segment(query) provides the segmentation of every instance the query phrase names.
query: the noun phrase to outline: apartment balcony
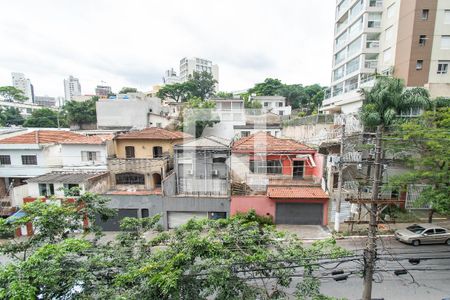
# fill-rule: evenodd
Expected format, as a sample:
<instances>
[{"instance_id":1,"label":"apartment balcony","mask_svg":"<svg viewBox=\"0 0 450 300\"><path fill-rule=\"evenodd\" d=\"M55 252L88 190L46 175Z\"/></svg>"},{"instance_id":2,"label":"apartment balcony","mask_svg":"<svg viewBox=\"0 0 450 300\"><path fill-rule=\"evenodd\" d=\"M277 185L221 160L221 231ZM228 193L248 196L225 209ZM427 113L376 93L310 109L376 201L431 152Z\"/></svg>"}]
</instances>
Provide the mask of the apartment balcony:
<instances>
[{"instance_id":1,"label":"apartment balcony","mask_svg":"<svg viewBox=\"0 0 450 300\"><path fill-rule=\"evenodd\" d=\"M355 83L346 84L344 89L345 93L347 93L355 90L358 89L358 82L353 82Z\"/></svg>"},{"instance_id":2,"label":"apartment balcony","mask_svg":"<svg viewBox=\"0 0 450 300\"><path fill-rule=\"evenodd\" d=\"M376 69L378 65L378 60L365 60L364 64L364 68L369 69Z\"/></svg>"},{"instance_id":3,"label":"apartment balcony","mask_svg":"<svg viewBox=\"0 0 450 300\"><path fill-rule=\"evenodd\" d=\"M205 179L197 178L179 178L178 183L178 195L195 196L229 196L230 190L229 183L227 179L213 178L203 178Z\"/></svg>"},{"instance_id":4,"label":"apartment balcony","mask_svg":"<svg viewBox=\"0 0 450 300\"><path fill-rule=\"evenodd\" d=\"M370 20L367 22L367 26L370 30L372 28L376 29L381 28L381 21L377 20Z\"/></svg>"},{"instance_id":5,"label":"apartment balcony","mask_svg":"<svg viewBox=\"0 0 450 300\"><path fill-rule=\"evenodd\" d=\"M378 40L367 40L366 43L366 48L369 49L378 49L380 45L380 41Z\"/></svg>"},{"instance_id":6,"label":"apartment balcony","mask_svg":"<svg viewBox=\"0 0 450 300\"><path fill-rule=\"evenodd\" d=\"M370 0L369 3L369 7L371 7L382 8L383 6L383 1L381 0Z\"/></svg>"}]
</instances>

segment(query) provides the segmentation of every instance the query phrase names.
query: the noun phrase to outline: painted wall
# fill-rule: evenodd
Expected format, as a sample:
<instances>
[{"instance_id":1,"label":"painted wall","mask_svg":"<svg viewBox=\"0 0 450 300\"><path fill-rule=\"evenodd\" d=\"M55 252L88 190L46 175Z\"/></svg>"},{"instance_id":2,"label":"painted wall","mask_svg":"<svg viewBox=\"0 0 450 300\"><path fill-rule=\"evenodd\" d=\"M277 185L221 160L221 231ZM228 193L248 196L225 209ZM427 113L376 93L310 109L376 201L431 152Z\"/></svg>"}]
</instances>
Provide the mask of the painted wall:
<instances>
[{"instance_id":1,"label":"painted wall","mask_svg":"<svg viewBox=\"0 0 450 300\"><path fill-rule=\"evenodd\" d=\"M39 183L29 183L27 184L28 188L28 194L27 196L36 198L41 196L39 193ZM64 191L61 189L64 189L64 185L65 184L61 183L54 182L54 188L55 196L58 197L64 197ZM81 192L84 192L85 188L84 189L84 184L79 184L79 185Z\"/></svg>"},{"instance_id":2,"label":"painted wall","mask_svg":"<svg viewBox=\"0 0 450 300\"><path fill-rule=\"evenodd\" d=\"M61 154L63 166L69 168L79 168L86 167L98 169L106 169L106 160L107 156L106 145L72 145L64 144L61 148ZM90 151L97 152L97 161L82 161L82 151Z\"/></svg>"},{"instance_id":3,"label":"painted wall","mask_svg":"<svg viewBox=\"0 0 450 300\"><path fill-rule=\"evenodd\" d=\"M119 140L115 140L115 153L117 156L117 158L126 158L125 151L126 146L135 146L135 158L153 158L153 147L158 146L162 147L164 153L168 153L173 156L173 146L176 144L180 144L184 141L183 139L173 140L174 141L166 140L123 140L117 139Z\"/></svg>"},{"instance_id":4,"label":"painted wall","mask_svg":"<svg viewBox=\"0 0 450 300\"><path fill-rule=\"evenodd\" d=\"M275 216L275 203L266 196L231 196L230 214L234 215L238 212L247 212L253 208L258 215L267 216L271 215L274 220Z\"/></svg>"}]
</instances>

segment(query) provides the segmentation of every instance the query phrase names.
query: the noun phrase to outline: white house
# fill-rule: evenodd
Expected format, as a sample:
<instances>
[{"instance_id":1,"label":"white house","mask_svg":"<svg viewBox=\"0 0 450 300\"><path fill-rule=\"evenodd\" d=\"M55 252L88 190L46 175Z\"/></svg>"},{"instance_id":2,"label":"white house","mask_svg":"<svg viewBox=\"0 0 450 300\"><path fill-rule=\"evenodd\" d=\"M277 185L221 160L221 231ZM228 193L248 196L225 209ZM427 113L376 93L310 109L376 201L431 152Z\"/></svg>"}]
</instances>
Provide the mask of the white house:
<instances>
[{"instance_id":1,"label":"white house","mask_svg":"<svg viewBox=\"0 0 450 300\"><path fill-rule=\"evenodd\" d=\"M285 97L281 96L253 96L252 99L260 103L261 103L263 111L266 112L271 112L277 114L281 116L287 116L291 115L291 106L286 105L286 101Z\"/></svg>"},{"instance_id":2,"label":"white house","mask_svg":"<svg viewBox=\"0 0 450 300\"><path fill-rule=\"evenodd\" d=\"M216 124L212 127L206 127L203 132L202 136L215 136L227 139L233 139L235 135L234 126L239 125L245 125L245 114L244 101L241 99L212 99L216 104L214 112L217 116L219 118L220 122Z\"/></svg>"}]
</instances>

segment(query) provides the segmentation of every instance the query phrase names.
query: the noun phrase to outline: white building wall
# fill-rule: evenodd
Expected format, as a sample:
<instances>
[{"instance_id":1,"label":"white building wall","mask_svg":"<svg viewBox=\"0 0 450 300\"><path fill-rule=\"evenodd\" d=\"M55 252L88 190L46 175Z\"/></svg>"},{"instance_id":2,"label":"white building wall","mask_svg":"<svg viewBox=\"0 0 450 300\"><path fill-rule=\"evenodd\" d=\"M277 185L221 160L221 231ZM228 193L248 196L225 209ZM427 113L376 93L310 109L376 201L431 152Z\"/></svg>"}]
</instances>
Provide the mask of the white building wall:
<instances>
[{"instance_id":1,"label":"white building wall","mask_svg":"<svg viewBox=\"0 0 450 300\"><path fill-rule=\"evenodd\" d=\"M84 145L64 144L62 146L60 155L62 159L63 168L77 168L100 169L106 169L107 159L107 152L105 144L101 145ZM97 153L97 161L83 161L82 151L91 151Z\"/></svg>"},{"instance_id":2,"label":"white building wall","mask_svg":"<svg viewBox=\"0 0 450 300\"><path fill-rule=\"evenodd\" d=\"M12 75L12 85L16 88L22 91L24 95L28 98L25 102L27 103L31 103L33 102L33 98L32 87L30 79L27 79L23 73L18 73L14 72L10 75Z\"/></svg>"}]
</instances>

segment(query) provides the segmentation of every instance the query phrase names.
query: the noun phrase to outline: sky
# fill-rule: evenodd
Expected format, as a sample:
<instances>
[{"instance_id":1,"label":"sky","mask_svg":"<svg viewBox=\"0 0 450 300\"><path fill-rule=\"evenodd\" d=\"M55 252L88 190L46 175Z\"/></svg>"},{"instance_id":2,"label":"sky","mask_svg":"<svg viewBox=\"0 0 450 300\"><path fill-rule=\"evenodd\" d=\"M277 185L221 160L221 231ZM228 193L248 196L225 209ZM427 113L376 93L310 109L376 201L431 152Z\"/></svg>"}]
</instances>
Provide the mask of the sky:
<instances>
[{"instance_id":1,"label":"sky","mask_svg":"<svg viewBox=\"0 0 450 300\"><path fill-rule=\"evenodd\" d=\"M11 85L11 72L23 72L34 86L35 95L64 96L63 79L71 75L79 78L83 94L93 94L96 84L108 84L117 92L123 86L135 87L143 91L149 91L154 84L161 83L165 70L173 68L178 72L180 59L184 57L199 57L211 60L219 66L219 85L222 92L247 89L269 77L281 79L284 83L320 84L329 85L332 56L334 12L335 0L180 0L148 1L128 0L57 0L4 0L0 12L0 86Z\"/></svg>"}]
</instances>

